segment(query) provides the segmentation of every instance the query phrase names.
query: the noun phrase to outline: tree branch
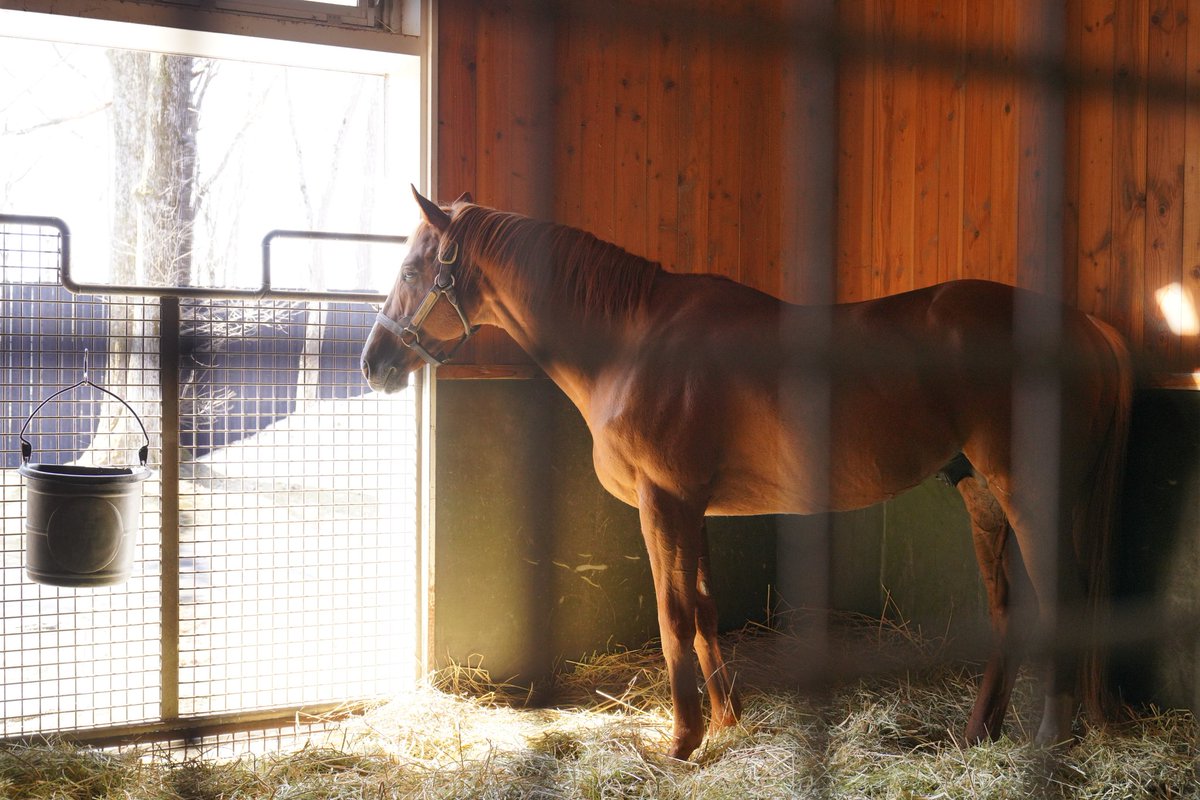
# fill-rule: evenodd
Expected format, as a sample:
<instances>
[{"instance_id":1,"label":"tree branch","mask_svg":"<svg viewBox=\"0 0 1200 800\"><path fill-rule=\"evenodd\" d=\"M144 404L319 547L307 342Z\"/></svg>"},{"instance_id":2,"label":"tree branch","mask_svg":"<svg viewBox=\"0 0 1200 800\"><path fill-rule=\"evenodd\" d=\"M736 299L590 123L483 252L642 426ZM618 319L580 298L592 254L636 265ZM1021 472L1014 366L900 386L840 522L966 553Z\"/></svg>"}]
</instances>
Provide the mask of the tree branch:
<instances>
[{"instance_id":1,"label":"tree branch","mask_svg":"<svg viewBox=\"0 0 1200 800\"><path fill-rule=\"evenodd\" d=\"M23 136L45 128L80 120L108 110L112 105L111 101L95 108L72 115L44 121L25 128L11 129L6 128L0 133L4 135Z\"/></svg>"}]
</instances>

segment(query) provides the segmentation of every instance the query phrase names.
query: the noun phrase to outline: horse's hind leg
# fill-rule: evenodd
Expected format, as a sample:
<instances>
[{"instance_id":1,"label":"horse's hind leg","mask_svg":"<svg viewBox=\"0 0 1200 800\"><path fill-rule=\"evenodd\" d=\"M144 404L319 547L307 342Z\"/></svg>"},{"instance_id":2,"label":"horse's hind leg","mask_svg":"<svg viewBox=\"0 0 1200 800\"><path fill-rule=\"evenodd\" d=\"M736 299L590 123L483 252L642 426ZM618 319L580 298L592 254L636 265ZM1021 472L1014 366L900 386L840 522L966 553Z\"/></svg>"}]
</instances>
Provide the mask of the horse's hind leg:
<instances>
[{"instance_id":1,"label":"horse's hind leg","mask_svg":"<svg viewBox=\"0 0 1200 800\"><path fill-rule=\"evenodd\" d=\"M736 724L740 717L741 707L733 682L732 676L722 657L717 636L718 626L718 614L716 604L712 596L712 587L707 530L706 526L702 529L698 564L696 594L696 628L695 647L711 703L710 732Z\"/></svg>"},{"instance_id":2,"label":"horse's hind leg","mask_svg":"<svg viewBox=\"0 0 1200 800\"><path fill-rule=\"evenodd\" d=\"M986 665L975 704L966 728L966 740L971 744L999 737L1009 704L1012 690L1024 655L1024 641L1021 634L1033 620L1019 620L1013 625L1013 616L1027 608L1031 587L1006 515L987 485L986 479L975 471L961 454L943 470L942 476L960 492L970 516L975 552L988 598L989 614L994 636L993 651ZM1027 598L1025 603L1016 602L1019 597Z\"/></svg>"}]
</instances>

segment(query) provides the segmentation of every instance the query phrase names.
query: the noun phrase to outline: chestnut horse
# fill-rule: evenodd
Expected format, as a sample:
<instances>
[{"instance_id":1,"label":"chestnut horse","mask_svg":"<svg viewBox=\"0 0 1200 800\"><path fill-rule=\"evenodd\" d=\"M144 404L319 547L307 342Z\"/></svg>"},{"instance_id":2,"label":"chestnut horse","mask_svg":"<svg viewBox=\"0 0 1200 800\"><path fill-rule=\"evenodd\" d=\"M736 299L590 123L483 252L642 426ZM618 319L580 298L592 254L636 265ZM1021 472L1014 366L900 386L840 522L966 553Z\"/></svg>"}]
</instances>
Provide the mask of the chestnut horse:
<instances>
[{"instance_id":1,"label":"chestnut horse","mask_svg":"<svg viewBox=\"0 0 1200 800\"><path fill-rule=\"evenodd\" d=\"M363 348L362 369L373 390L398 391L421 363L439 364L481 324L500 326L528 352L581 411L592 435L595 470L605 489L638 509L653 576L661 637L673 698L672 757L688 758L705 736L692 652L696 653L711 702L711 729L736 723L741 708L719 648L704 521L706 515L803 514L865 507L913 487L946 466L970 511L975 547L989 600L995 643L966 732L971 742L999 735L1030 626L1014 618L1013 592L1031 585L1044 641L1071 643L1050 653L1044 716L1036 739L1050 745L1068 739L1080 692L1090 715L1105 714L1102 662L1093 632L1105 588L1106 554L1130 413L1132 384L1129 354L1116 331L1094 318L1027 291L987 281L960 280L867 302L825 306L794 306L730 280L708 275L675 274L579 230L473 205L466 196L445 209L418 195L423 217L397 279Z\"/></svg>"}]
</instances>

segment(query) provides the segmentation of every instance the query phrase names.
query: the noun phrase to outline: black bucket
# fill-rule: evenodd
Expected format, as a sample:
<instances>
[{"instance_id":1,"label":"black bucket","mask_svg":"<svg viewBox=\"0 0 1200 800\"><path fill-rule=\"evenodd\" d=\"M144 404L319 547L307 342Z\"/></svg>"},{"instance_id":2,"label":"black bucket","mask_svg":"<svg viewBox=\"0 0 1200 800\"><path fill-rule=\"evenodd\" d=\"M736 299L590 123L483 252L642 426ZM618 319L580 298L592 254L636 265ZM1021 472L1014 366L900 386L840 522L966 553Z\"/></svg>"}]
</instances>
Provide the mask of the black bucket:
<instances>
[{"instance_id":1,"label":"black bucket","mask_svg":"<svg viewBox=\"0 0 1200 800\"><path fill-rule=\"evenodd\" d=\"M95 587L123 583L130 576L134 560L141 508L141 483L152 474L146 464L150 440L140 419L124 400L85 379L48 397L33 410L20 434L23 462L19 470L27 483L25 572L35 582L64 587ZM88 385L117 399L136 419L147 442L139 451L140 465L135 467L94 467L29 463L33 448L24 434L34 415L50 400L81 385Z\"/></svg>"}]
</instances>

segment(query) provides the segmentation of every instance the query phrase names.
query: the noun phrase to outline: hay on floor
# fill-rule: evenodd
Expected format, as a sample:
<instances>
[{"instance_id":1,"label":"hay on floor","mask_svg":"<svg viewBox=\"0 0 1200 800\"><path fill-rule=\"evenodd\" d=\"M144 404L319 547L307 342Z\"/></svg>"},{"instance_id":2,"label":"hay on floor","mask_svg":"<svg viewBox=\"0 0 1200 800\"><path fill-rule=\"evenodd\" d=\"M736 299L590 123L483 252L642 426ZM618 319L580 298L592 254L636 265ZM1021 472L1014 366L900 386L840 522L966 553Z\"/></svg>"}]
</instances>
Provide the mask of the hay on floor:
<instances>
[{"instance_id":1,"label":"hay on floor","mask_svg":"<svg viewBox=\"0 0 1200 800\"><path fill-rule=\"evenodd\" d=\"M805 667L806 637L752 627L726 639L725 647L738 667L746 709L741 726L709 737L690 763L663 757L670 729L669 695L660 653L652 648L598 656L567 667L558 685L559 705L549 709L524 709L511 688L492 684L478 664L445 671L412 695L382 705L296 752L212 762L176 762L142 752L108 753L58 744L0 749L0 797L223 800L378 798L949 798L1167 798L1200 797L1196 720L1189 712L1146 710L1128 724L1085 733L1075 747L1047 753L1027 743L1036 721L1034 688L1026 678L1019 683L1006 737L986 746L964 747L958 739L974 696L975 676L969 667L939 661L937 645L913 639L902 629L866 620L818 625L833 645L833 659ZM869 674L838 683L826 680L839 664L870 663ZM811 634L811 620L794 627Z\"/></svg>"}]
</instances>

